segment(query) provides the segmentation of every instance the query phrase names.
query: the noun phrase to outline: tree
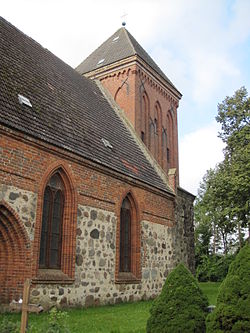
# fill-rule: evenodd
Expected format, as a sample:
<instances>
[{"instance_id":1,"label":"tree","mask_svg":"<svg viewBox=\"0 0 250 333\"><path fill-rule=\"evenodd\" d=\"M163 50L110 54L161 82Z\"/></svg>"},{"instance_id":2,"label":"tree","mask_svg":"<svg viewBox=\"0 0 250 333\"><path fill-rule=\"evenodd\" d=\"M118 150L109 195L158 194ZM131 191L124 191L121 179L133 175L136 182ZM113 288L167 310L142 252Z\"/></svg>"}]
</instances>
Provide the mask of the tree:
<instances>
[{"instance_id":1,"label":"tree","mask_svg":"<svg viewBox=\"0 0 250 333\"><path fill-rule=\"evenodd\" d=\"M179 332L188 333L195 332L200 333L205 332L205 322L206 312L208 304L208 300L199 287L197 282L191 273L183 264L179 264L168 276L164 285L161 293L154 302L150 311L150 316L147 323L147 333L174 333Z\"/></svg>"},{"instance_id":2,"label":"tree","mask_svg":"<svg viewBox=\"0 0 250 333\"><path fill-rule=\"evenodd\" d=\"M218 105L218 114L216 119L221 125L221 130L219 133L219 137L226 143L225 154L225 159L227 162L229 171L231 176L230 181L230 193L231 211L230 211L232 218L236 219L239 227L249 227L249 204L250 182L250 98L245 87L241 87L232 97L227 97L222 103Z\"/></svg>"},{"instance_id":3,"label":"tree","mask_svg":"<svg viewBox=\"0 0 250 333\"><path fill-rule=\"evenodd\" d=\"M250 292L250 247L248 242L240 251L233 262L231 264L226 278L221 285L219 291L216 308L207 318L207 332L209 333L238 332L236 333L250 332Z\"/></svg>"},{"instance_id":4,"label":"tree","mask_svg":"<svg viewBox=\"0 0 250 333\"><path fill-rule=\"evenodd\" d=\"M211 169L207 171L200 186L197 199L195 205L196 240L203 240L203 254L206 247L206 254L209 254L210 244L206 244L212 240L213 242L211 252L215 254L220 247L221 242L223 246L223 252L227 255L229 246L229 236L235 231L236 225L230 214L230 208L231 204L229 195L230 191L230 175L228 167L226 163L222 162L213 170ZM201 246L198 241L195 245Z\"/></svg>"},{"instance_id":5,"label":"tree","mask_svg":"<svg viewBox=\"0 0 250 333\"><path fill-rule=\"evenodd\" d=\"M227 97L222 103L218 105L218 114L216 119L221 125L221 130L218 135L226 144L224 152L224 160L213 169L208 170L201 183L196 202L195 207L196 243L199 249L203 245L203 251L209 249L216 253L219 243L222 242L224 254L228 253L230 247L230 238L238 229L238 241L241 248L242 242L242 228L248 227L250 234L249 219L249 204L250 182L250 128L249 124L250 118L250 99L248 96L247 91L244 87L237 90L232 97ZM207 243L209 239L209 246Z\"/></svg>"}]
</instances>

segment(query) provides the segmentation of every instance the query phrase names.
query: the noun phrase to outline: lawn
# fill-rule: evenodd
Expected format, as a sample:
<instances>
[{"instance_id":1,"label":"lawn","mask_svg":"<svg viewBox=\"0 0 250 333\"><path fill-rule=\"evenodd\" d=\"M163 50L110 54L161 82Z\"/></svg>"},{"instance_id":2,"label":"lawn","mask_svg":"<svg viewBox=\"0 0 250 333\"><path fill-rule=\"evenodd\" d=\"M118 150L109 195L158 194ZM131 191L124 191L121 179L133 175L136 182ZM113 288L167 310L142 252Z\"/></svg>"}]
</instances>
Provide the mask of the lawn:
<instances>
[{"instance_id":1,"label":"lawn","mask_svg":"<svg viewBox=\"0 0 250 333\"><path fill-rule=\"evenodd\" d=\"M222 282L201 282L203 283L199 283L199 285L203 292L207 295L209 302L210 305L216 305L217 296L218 292L218 289L221 283Z\"/></svg>"},{"instance_id":2,"label":"lawn","mask_svg":"<svg viewBox=\"0 0 250 333\"><path fill-rule=\"evenodd\" d=\"M146 324L152 302L153 301L144 301L146 302L129 303L112 306L106 306L94 308L82 309L72 309L67 311L68 317L66 320L66 324L71 333L145 333ZM212 283L201 283L199 284L201 288L208 297L210 304L215 304L219 283ZM43 313L39 315L31 314L29 317L29 324L35 328L38 327L44 331L48 320L48 313ZM0 315L0 323L4 316L13 321L17 321L20 320L20 314L7 314L3 315Z\"/></svg>"}]
</instances>

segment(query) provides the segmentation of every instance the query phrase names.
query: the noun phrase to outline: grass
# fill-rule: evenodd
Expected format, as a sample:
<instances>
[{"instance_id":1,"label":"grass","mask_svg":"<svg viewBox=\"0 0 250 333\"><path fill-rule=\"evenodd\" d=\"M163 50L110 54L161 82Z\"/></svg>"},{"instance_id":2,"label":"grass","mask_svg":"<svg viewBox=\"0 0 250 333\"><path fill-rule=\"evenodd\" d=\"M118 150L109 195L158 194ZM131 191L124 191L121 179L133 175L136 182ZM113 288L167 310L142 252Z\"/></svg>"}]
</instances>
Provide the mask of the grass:
<instances>
[{"instance_id":1,"label":"grass","mask_svg":"<svg viewBox=\"0 0 250 333\"><path fill-rule=\"evenodd\" d=\"M206 296L207 295L209 302L210 305L216 305L218 291L219 285L220 287L221 282L202 282L198 284Z\"/></svg>"},{"instance_id":2,"label":"grass","mask_svg":"<svg viewBox=\"0 0 250 333\"><path fill-rule=\"evenodd\" d=\"M152 301L140 301L142 302L121 304L113 306L105 306L101 307L84 309L71 309L67 311L68 317L66 320L67 327L69 328L71 333L145 333L147 320ZM209 297L209 304L216 304L216 300L218 289L220 283L203 282L199 284L204 293ZM39 327L41 331L45 330L48 319L48 313L43 313L39 315L30 314L29 319L29 325L32 325L34 328ZM3 317L6 317L15 322L20 320L20 314L7 314L3 315L0 315L0 323Z\"/></svg>"}]
</instances>

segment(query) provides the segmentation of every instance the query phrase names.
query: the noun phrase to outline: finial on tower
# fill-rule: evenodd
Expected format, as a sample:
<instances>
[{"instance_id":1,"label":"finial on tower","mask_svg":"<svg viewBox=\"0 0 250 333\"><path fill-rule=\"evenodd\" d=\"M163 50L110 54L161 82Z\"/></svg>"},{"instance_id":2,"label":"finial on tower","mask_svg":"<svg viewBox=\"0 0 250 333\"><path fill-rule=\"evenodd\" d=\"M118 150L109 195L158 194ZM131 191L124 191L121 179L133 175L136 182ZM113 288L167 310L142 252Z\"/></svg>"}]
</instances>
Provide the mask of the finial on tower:
<instances>
[{"instance_id":1,"label":"finial on tower","mask_svg":"<svg viewBox=\"0 0 250 333\"><path fill-rule=\"evenodd\" d=\"M125 13L120 17L123 19L122 24L123 27L127 26L126 25L126 17L129 15Z\"/></svg>"}]
</instances>

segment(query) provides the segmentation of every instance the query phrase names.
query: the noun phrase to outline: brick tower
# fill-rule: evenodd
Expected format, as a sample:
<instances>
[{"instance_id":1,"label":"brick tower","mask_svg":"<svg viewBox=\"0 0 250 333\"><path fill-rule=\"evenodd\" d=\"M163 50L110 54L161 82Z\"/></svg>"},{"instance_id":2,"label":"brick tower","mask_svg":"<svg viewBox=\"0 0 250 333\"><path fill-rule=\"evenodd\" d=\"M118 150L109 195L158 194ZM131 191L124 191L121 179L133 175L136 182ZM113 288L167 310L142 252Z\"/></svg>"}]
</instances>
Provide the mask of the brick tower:
<instances>
[{"instance_id":1,"label":"brick tower","mask_svg":"<svg viewBox=\"0 0 250 333\"><path fill-rule=\"evenodd\" d=\"M98 79L102 84L111 94L120 107L123 109L141 139L154 157L158 163L170 178L170 183L174 174L176 182L175 186L179 184L178 147L177 110L181 94L148 54L123 26L109 38L76 68L79 73L87 77L94 79Z\"/></svg>"}]
</instances>

